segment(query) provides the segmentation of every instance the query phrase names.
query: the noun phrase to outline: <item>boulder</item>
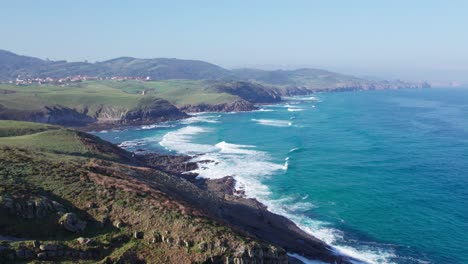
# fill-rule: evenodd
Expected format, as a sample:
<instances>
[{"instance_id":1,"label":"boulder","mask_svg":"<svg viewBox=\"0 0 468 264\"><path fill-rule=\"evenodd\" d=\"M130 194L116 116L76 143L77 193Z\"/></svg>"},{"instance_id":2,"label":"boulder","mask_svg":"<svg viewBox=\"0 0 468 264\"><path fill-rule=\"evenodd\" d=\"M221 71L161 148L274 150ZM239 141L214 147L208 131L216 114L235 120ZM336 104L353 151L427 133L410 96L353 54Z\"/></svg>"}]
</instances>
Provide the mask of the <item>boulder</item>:
<instances>
[{"instance_id":1,"label":"boulder","mask_svg":"<svg viewBox=\"0 0 468 264\"><path fill-rule=\"evenodd\" d=\"M76 239L80 244L85 245L91 244L95 242L96 241L92 238L88 238L80 237L77 239Z\"/></svg>"},{"instance_id":2,"label":"boulder","mask_svg":"<svg viewBox=\"0 0 468 264\"><path fill-rule=\"evenodd\" d=\"M144 232L139 231L135 231L137 232L134 232L134 238L137 239L143 239L144 237Z\"/></svg>"},{"instance_id":3,"label":"boulder","mask_svg":"<svg viewBox=\"0 0 468 264\"><path fill-rule=\"evenodd\" d=\"M41 244L40 241L36 240L34 242L33 240L32 246L35 248L39 248Z\"/></svg>"},{"instance_id":4,"label":"boulder","mask_svg":"<svg viewBox=\"0 0 468 264\"><path fill-rule=\"evenodd\" d=\"M117 228L122 228L124 226L124 222L123 222L120 220L116 220L113 222L113 226Z\"/></svg>"},{"instance_id":5,"label":"boulder","mask_svg":"<svg viewBox=\"0 0 468 264\"><path fill-rule=\"evenodd\" d=\"M57 247L59 246L51 244L47 244L45 245L40 245L40 250L43 251L55 251L59 248Z\"/></svg>"},{"instance_id":6,"label":"boulder","mask_svg":"<svg viewBox=\"0 0 468 264\"><path fill-rule=\"evenodd\" d=\"M162 237L158 232L154 232L153 235L152 243L157 243L162 242Z\"/></svg>"},{"instance_id":7,"label":"boulder","mask_svg":"<svg viewBox=\"0 0 468 264\"><path fill-rule=\"evenodd\" d=\"M60 224L62 224L66 230L73 232L78 232L84 230L86 226L86 222L81 220L73 213L65 213L60 219Z\"/></svg>"}]
</instances>

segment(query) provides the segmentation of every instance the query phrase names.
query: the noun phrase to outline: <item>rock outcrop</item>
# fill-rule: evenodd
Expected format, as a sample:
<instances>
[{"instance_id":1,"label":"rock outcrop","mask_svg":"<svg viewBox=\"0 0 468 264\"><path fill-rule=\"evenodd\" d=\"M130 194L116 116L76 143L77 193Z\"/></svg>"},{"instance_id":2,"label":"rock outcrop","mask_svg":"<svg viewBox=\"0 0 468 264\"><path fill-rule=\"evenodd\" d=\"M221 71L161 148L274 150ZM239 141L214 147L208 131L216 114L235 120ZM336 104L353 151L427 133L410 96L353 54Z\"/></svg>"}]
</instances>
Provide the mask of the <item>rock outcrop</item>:
<instances>
[{"instance_id":1,"label":"rock outcrop","mask_svg":"<svg viewBox=\"0 0 468 264\"><path fill-rule=\"evenodd\" d=\"M120 106L100 105L94 112L90 112L86 105L77 109L67 107L60 105L46 106L38 110L20 110L7 108L0 104L0 119L9 120L27 121L77 127L102 124L110 126L123 125L131 125L150 124L158 122L176 120L186 118L189 116L178 109L168 101L150 96L147 96L138 101L137 105L131 109Z\"/></svg>"},{"instance_id":2,"label":"rock outcrop","mask_svg":"<svg viewBox=\"0 0 468 264\"><path fill-rule=\"evenodd\" d=\"M73 213L66 213L60 218L59 223L67 230L71 232L79 232L84 230L86 226L86 222L79 219L77 215Z\"/></svg>"},{"instance_id":3,"label":"rock outcrop","mask_svg":"<svg viewBox=\"0 0 468 264\"><path fill-rule=\"evenodd\" d=\"M242 112L256 110L258 109L254 104L243 99L239 99L232 102L225 103L219 104L207 104L187 105L179 107L179 109L185 112L194 112L192 113L199 112Z\"/></svg>"},{"instance_id":4,"label":"rock outcrop","mask_svg":"<svg viewBox=\"0 0 468 264\"><path fill-rule=\"evenodd\" d=\"M238 96L244 100L253 103L275 103L281 101L281 96L277 89L272 88L264 86L260 84L250 82L236 81L231 82L224 82L213 85L213 87L216 91L230 94Z\"/></svg>"},{"instance_id":5,"label":"rock outcrop","mask_svg":"<svg viewBox=\"0 0 468 264\"><path fill-rule=\"evenodd\" d=\"M138 103L137 107L130 110L125 114L120 123L127 124L132 124L136 123L140 124L151 123L181 119L189 117L186 113L182 112L177 108L173 105L167 101L159 98L151 97L146 97L141 99Z\"/></svg>"},{"instance_id":6,"label":"rock outcrop","mask_svg":"<svg viewBox=\"0 0 468 264\"><path fill-rule=\"evenodd\" d=\"M46 106L41 109L28 111L26 110L20 110L5 108L0 105L0 119L9 120L27 121L43 123L62 125L69 126L84 126L88 124L92 123L96 121L93 117L89 116L74 109L59 105L50 106Z\"/></svg>"},{"instance_id":7,"label":"rock outcrop","mask_svg":"<svg viewBox=\"0 0 468 264\"><path fill-rule=\"evenodd\" d=\"M58 213L56 212L64 213L65 211L63 205L55 201L54 201L42 196L37 197L32 197L28 199L15 199L8 197L0 197L0 208L8 210L11 214L19 216L25 219L29 219L42 218L52 213Z\"/></svg>"}]
</instances>

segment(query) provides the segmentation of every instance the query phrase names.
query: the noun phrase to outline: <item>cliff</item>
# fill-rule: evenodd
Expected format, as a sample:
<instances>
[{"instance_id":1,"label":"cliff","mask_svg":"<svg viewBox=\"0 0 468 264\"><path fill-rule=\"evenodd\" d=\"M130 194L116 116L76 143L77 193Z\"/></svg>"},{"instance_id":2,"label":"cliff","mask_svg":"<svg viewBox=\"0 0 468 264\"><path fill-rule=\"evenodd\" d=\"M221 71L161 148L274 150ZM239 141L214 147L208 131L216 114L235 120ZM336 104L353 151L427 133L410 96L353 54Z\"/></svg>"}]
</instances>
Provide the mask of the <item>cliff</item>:
<instances>
[{"instance_id":1,"label":"cliff","mask_svg":"<svg viewBox=\"0 0 468 264\"><path fill-rule=\"evenodd\" d=\"M186 112L190 113L199 112L237 112L250 111L258 109L253 103L247 101L242 99L239 99L232 102L217 104L207 104L205 103L193 105L186 105L179 107L180 110Z\"/></svg>"},{"instance_id":2,"label":"cliff","mask_svg":"<svg viewBox=\"0 0 468 264\"><path fill-rule=\"evenodd\" d=\"M28 110L9 108L0 105L0 120L10 120L27 121L68 126L90 126L108 125L112 126L121 125L132 125L156 123L157 122L182 119L189 116L165 100L149 96L143 98L138 101L135 107L129 108L124 106L112 105L101 105L94 107L96 111L90 111L88 106L85 105L79 108L72 108L60 105L45 106L35 110Z\"/></svg>"},{"instance_id":3,"label":"cliff","mask_svg":"<svg viewBox=\"0 0 468 264\"><path fill-rule=\"evenodd\" d=\"M7 241L0 244L0 263L12 263L32 261L115 263L288 263L286 249L318 259L340 263L350 263L345 257L336 256L326 245L302 232L290 221L267 212L264 207L252 200L227 199L221 194L174 175L159 170L150 164L167 165L168 157L153 157L147 160L136 159L133 155L91 135L54 126L11 121L0 121L0 224L0 236L6 237Z\"/></svg>"}]
</instances>

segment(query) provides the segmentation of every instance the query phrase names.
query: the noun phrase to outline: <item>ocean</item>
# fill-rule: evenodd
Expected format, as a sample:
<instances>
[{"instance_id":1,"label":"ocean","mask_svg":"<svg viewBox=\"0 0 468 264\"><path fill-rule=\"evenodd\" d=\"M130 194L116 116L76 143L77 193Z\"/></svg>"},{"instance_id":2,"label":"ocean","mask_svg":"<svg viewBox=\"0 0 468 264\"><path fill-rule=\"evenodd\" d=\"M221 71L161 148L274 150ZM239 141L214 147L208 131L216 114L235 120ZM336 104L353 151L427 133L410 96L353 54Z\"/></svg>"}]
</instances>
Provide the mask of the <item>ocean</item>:
<instances>
[{"instance_id":1,"label":"ocean","mask_svg":"<svg viewBox=\"0 0 468 264\"><path fill-rule=\"evenodd\" d=\"M330 244L338 251L369 263L468 263L468 89L456 88L432 88L332 93L323 93L307 96L286 98L279 104L262 106L258 111L239 113L202 113L186 120L118 130L100 131L95 134L132 151L140 149L178 154L200 154L196 159L217 161L214 163L205 163L196 171L201 177L218 178L230 175L237 179L237 188L267 205L270 210L289 218L306 231Z\"/></svg>"}]
</instances>

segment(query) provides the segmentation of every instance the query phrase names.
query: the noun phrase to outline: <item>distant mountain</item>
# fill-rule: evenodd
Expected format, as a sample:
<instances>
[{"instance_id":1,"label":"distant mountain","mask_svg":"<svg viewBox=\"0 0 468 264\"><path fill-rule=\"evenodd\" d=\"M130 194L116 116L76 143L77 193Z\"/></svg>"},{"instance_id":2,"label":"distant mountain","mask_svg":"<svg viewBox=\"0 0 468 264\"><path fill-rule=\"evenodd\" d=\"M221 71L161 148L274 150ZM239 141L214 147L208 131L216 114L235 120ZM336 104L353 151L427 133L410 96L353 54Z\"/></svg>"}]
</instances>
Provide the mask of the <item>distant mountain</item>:
<instances>
[{"instance_id":1,"label":"distant mountain","mask_svg":"<svg viewBox=\"0 0 468 264\"><path fill-rule=\"evenodd\" d=\"M242 81L256 82L271 87L281 88L284 94L294 94L307 93L313 91L375 89L418 87L430 86L426 83L412 83L400 81L388 81L370 80L319 69L275 70L271 71L254 69L242 69L228 70L216 65L206 62L194 60L184 60L169 58L141 59L129 57L121 57L97 63L57 61L47 61L32 57L18 55L11 52L0 50L0 81L14 80L19 75L23 78L45 77L60 78L71 76L82 75L102 77L118 76L149 77L153 80L168 80L172 79Z\"/></svg>"},{"instance_id":2,"label":"distant mountain","mask_svg":"<svg viewBox=\"0 0 468 264\"><path fill-rule=\"evenodd\" d=\"M237 69L232 71L237 77L246 80L253 80L273 85L286 86L305 86L310 88L319 86L332 84L337 85L348 83L367 81L353 76L341 74L320 69L301 68L303 69L289 70L276 70L270 71L254 69Z\"/></svg>"},{"instance_id":3,"label":"distant mountain","mask_svg":"<svg viewBox=\"0 0 468 264\"><path fill-rule=\"evenodd\" d=\"M192 60L185 60L165 58L147 59L139 59L128 57L122 57L95 64L105 71L105 74L127 76L148 76L154 80L181 79L189 79L193 80L204 79L220 79L225 78L231 75L229 71L216 65L202 61Z\"/></svg>"},{"instance_id":4,"label":"distant mountain","mask_svg":"<svg viewBox=\"0 0 468 264\"><path fill-rule=\"evenodd\" d=\"M0 80L10 80L14 79L19 75L24 78L43 77L47 77L58 78L78 75L101 76L147 76L154 80L181 79L199 80L206 79L221 79L229 77L232 74L227 70L213 64L201 61L191 60L184 60L164 58L148 59L140 59L128 57L122 57L101 62L92 63L84 62L47 61L32 57L22 56L6 51L0 50Z\"/></svg>"}]
</instances>

